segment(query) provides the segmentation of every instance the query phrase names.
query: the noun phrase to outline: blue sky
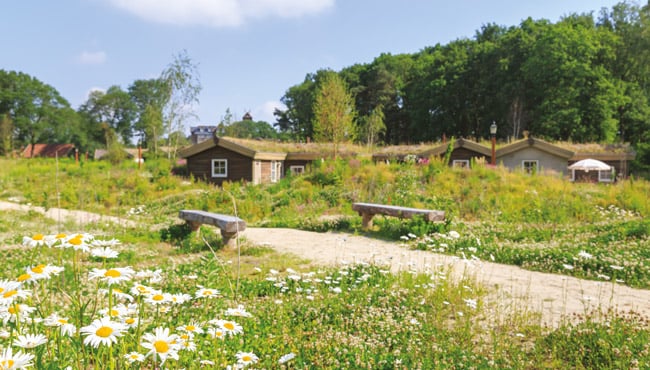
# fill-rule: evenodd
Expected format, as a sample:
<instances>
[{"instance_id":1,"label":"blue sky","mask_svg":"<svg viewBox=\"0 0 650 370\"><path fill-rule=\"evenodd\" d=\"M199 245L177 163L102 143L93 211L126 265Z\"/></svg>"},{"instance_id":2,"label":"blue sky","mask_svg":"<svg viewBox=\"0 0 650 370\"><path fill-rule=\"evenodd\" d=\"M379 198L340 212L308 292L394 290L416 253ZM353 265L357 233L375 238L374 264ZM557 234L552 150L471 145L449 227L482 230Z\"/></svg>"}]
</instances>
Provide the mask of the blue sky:
<instances>
[{"instance_id":1,"label":"blue sky","mask_svg":"<svg viewBox=\"0 0 650 370\"><path fill-rule=\"evenodd\" d=\"M517 0L403 0L56 0L26 0L4 2L0 27L0 69L22 71L54 87L76 108L86 100L89 91L118 85L125 89L135 80L157 77L179 52L184 50L198 67L203 88L196 111L200 120L186 125L218 123L229 108L237 120L249 110L255 120L274 122L272 111L288 88L303 81L306 74L322 69L338 70L357 63L368 63L382 53L414 53L426 47L462 38L471 38L483 24L492 23L508 26L518 25L525 18L556 20L571 13L599 12L602 7L610 8L620 1L606 0L553 0L539 1Z\"/></svg>"}]
</instances>

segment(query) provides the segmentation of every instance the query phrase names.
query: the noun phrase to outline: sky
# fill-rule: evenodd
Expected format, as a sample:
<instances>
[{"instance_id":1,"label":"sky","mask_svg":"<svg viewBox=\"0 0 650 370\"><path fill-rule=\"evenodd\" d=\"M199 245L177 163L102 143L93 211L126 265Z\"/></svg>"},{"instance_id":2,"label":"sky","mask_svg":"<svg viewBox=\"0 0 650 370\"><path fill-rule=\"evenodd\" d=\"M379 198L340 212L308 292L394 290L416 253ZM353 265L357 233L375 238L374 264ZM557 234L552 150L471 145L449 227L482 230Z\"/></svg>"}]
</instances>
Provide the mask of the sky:
<instances>
[{"instance_id":1,"label":"sky","mask_svg":"<svg viewBox=\"0 0 650 370\"><path fill-rule=\"evenodd\" d=\"M85 102L90 91L118 85L125 90L136 80L155 78L184 50L197 67L202 88L195 111L199 119L186 123L186 128L196 124L217 125L229 110L237 121L248 111L256 121L276 122L272 113L276 107L283 108L280 101L287 89L302 82L307 74L323 69L338 71L351 65L370 63L381 54L415 53L427 47L473 37L482 25L493 23L505 26L516 26L528 17L556 22L564 16L575 13L599 13L602 8L610 9L620 1L608 0L402 0L64 0L24 0L3 2L0 26L0 69L19 71L30 75L58 90L75 109Z\"/></svg>"}]
</instances>

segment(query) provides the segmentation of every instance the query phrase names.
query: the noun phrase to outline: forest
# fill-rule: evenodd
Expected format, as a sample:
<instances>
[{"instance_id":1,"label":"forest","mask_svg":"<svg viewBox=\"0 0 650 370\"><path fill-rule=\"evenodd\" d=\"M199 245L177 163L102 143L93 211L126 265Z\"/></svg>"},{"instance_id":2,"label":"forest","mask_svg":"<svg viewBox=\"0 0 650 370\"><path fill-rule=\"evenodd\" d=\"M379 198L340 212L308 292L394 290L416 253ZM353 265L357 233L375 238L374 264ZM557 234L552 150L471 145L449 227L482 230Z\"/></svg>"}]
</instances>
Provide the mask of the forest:
<instances>
[{"instance_id":1,"label":"forest","mask_svg":"<svg viewBox=\"0 0 650 370\"><path fill-rule=\"evenodd\" d=\"M425 46L418 52L410 54L381 54L369 63L359 63L337 71L325 69L307 73L303 81L289 87L281 98L287 109L275 110L276 123L259 122L246 126L227 120L219 122L220 133L241 136L264 135L292 140L318 139L319 118L316 113L330 108L319 103L323 82L334 74L345 86L354 133L345 136L358 142L382 145L437 141L445 137L488 138L491 123L498 124L497 139L502 140L522 138L525 133L549 140L610 143L631 142L637 151L637 166L650 165L650 5L623 2L609 9L604 8L597 13L570 14L555 23L529 18L514 26L485 24L470 38L461 38L444 45ZM0 154L5 154L31 143L44 142L70 142L85 150L142 142L143 146L154 149L159 145L183 142L182 123L193 114L180 108L197 103L201 87L195 64L182 52L158 78L135 81L125 89L119 86L91 93L87 101L76 110L52 87L22 72L0 70Z\"/></svg>"}]
</instances>

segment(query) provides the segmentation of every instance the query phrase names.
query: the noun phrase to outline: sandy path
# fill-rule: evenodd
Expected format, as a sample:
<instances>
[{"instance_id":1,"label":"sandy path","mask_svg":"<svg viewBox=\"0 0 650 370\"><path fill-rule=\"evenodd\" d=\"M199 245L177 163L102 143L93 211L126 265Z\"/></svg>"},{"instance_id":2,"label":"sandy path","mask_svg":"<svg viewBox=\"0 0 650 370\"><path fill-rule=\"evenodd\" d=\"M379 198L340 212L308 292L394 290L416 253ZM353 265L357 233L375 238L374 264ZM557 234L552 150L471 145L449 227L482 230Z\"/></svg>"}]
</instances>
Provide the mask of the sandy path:
<instances>
[{"instance_id":1,"label":"sandy path","mask_svg":"<svg viewBox=\"0 0 650 370\"><path fill-rule=\"evenodd\" d=\"M294 254L311 260L318 264L335 265L344 262L371 262L389 265L392 271L407 270L424 271L450 267L453 275L460 277L464 275L473 277L490 288L497 288L485 298L500 307L502 313L510 308L525 309L541 314L541 324L556 326L568 315L585 313L594 309L608 310L610 308L626 312L631 310L650 317L650 290L635 289L614 283L585 280L561 275L529 271L513 266L481 261L465 260L450 256L415 250L410 250L395 242L388 242L365 237L339 233L318 233L288 229L247 228L242 235L253 243L270 245L278 251Z\"/></svg>"},{"instance_id":2,"label":"sandy path","mask_svg":"<svg viewBox=\"0 0 650 370\"><path fill-rule=\"evenodd\" d=\"M561 275L528 271L514 266L471 260L462 260L456 257L408 249L395 242L390 242L342 233L318 233L289 229L247 228L242 235L252 243L271 246L279 252L294 254L320 265L337 265L344 262L367 262L390 266L392 271L417 271L422 272L449 268L455 277L470 276L489 288L496 288L485 298L503 313L514 307L520 310L526 309L541 314L541 323L556 327L566 315L583 314L589 310L599 308L605 311L611 308L622 311L635 311L650 318L650 290L635 289L614 283L585 280ZM61 222L72 220L80 226L93 222L110 222L125 226L134 225L133 221L85 212L60 209L49 209L0 201L0 210L36 211Z\"/></svg>"}]
</instances>

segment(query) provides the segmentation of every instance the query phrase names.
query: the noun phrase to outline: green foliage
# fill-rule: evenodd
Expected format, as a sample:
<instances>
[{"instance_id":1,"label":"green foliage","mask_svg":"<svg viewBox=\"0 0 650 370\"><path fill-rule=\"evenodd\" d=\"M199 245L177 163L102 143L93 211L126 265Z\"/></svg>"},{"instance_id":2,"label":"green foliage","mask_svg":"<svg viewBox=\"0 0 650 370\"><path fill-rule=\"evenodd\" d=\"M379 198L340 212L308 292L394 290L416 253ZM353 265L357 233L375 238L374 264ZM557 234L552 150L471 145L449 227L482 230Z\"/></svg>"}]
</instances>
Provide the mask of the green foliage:
<instances>
[{"instance_id":1,"label":"green foliage","mask_svg":"<svg viewBox=\"0 0 650 370\"><path fill-rule=\"evenodd\" d=\"M645 318L633 314L626 316L610 314L610 317L598 317L588 316L585 321L576 324L568 323L544 337L536 341L536 351L544 358L544 367L554 368L559 367L581 369L619 369L644 368L650 365L648 361L649 342L650 338L648 331L644 329Z\"/></svg>"}]
</instances>

